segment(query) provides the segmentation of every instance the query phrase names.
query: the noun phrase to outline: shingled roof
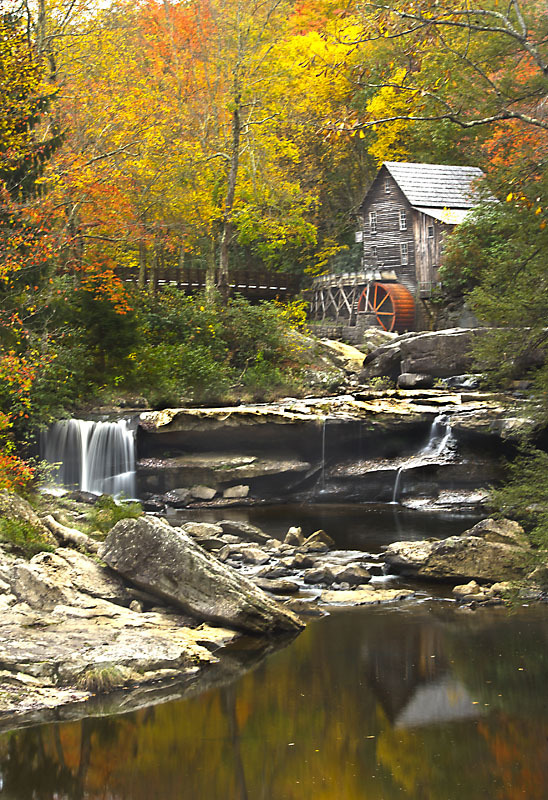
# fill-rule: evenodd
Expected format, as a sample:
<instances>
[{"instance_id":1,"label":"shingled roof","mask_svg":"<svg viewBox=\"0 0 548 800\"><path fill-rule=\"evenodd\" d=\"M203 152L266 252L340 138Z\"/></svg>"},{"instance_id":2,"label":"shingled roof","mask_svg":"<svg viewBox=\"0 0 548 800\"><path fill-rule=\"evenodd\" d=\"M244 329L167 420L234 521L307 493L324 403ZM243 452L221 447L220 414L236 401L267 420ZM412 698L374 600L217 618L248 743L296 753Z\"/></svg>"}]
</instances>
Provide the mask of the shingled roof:
<instances>
[{"instance_id":1,"label":"shingled roof","mask_svg":"<svg viewBox=\"0 0 548 800\"><path fill-rule=\"evenodd\" d=\"M397 183L411 205L434 208L468 209L477 204L479 198L477 188L475 184L484 174L480 168L469 166L454 166L418 163L387 161L383 164Z\"/></svg>"}]
</instances>

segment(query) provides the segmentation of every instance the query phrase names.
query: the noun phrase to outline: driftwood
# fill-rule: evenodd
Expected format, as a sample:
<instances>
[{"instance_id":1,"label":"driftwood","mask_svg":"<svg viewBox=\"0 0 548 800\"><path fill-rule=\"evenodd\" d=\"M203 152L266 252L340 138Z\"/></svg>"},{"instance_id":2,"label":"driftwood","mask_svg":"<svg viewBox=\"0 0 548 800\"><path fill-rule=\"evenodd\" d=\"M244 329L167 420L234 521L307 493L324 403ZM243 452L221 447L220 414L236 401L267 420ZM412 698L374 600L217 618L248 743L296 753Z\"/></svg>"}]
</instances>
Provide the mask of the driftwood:
<instances>
[{"instance_id":1,"label":"driftwood","mask_svg":"<svg viewBox=\"0 0 548 800\"><path fill-rule=\"evenodd\" d=\"M77 529L68 527L60 523L51 515L47 515L42 519L45 525L61 543L73 545L80 547L90 552L97 552L99 543L94 540L86 534Z\"/></svg>"}]
</instances>

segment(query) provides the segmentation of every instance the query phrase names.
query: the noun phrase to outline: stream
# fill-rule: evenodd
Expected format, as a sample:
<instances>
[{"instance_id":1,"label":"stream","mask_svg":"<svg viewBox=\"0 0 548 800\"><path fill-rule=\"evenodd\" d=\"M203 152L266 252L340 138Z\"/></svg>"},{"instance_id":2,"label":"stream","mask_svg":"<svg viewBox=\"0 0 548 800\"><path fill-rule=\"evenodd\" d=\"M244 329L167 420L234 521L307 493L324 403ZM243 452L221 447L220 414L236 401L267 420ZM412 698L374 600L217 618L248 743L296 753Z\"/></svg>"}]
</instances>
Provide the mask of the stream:
<instances>
[{"instance_id":1,"label":"stream","mask_svg":"<svg viewBox=\"0 0 548 800\"><path fill-rule=\"evenodd\" d=\"M301 635L265 658L257 657L256 642L243 638L227 657L239 661L240 669L181 699L156 698L127 713L120 713L125 698L118 699L117 714L90 702L84 719L35 725L0 734L0 797L15 800L156 800L306 800L313 797L329 800L451 800L488 798L542 800L548 781L548 609L544 607L469 610L457 608L445 586L432 591L427 587L402 604L333 610L328 617L312 619ZM297 522L305 532L324 526L341 547L357 547L373 554L390 541L460 532L474 523L474 518L413 512L392 506L321 506L222 510L223 516L234 515L278 534ZM216 511L202 512L201 518L213 521Z\"/></svg>"}]
</instances>

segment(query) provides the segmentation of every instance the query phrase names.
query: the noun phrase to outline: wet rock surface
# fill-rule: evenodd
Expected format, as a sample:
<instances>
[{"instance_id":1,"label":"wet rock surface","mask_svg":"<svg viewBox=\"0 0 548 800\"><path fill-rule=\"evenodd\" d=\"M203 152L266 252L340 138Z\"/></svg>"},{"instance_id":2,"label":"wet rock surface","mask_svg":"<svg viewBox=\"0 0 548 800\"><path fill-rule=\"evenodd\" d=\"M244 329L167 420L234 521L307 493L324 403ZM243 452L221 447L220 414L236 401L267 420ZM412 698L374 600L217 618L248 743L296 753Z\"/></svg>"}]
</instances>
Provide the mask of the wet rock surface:
<instances>
[{"instance_id":1,"label":"wet rock surface","mask_svg":"<svg viewBox=\"0 0 548 800\"><path fill-rule=\"evenodd\" d=\"M395 542L387 547L384 555L387 563L396 573L421 579L432 579L444 581L473 580L480 582L498 582L518 579L524 577L530 569L530 547L520 526L509 520L490 520L481 522L460 536L452 536L442 540L414 542Z\"/></svg>"},{"instance_id":2,"label":"wet rock surface","mask_svg":"<svg viewBox=\"0 0 548 800\"><path fill-rule=\"evenodd\" d=\"M406 476L403 496L435 498L441 491L479 491L501 479L501 462L521 432L531 424L524 406L515 398L473 390L403 388L378 390L368 386L355 386L351 394L318 398L287 398L279 403L218 408L184 408L142 413L138 434L139 458L136 481L149 509L242 505L308 501L315 493L333 502L386 502L391 500L397 470L404 468ZM414 456L421 453L438 420L451 429L451 448L442 453L432 451L418 463ZM404 335L385 347L404 349ZM422 373L405 373L414 385Z\"/></svg>"}]
</instances>

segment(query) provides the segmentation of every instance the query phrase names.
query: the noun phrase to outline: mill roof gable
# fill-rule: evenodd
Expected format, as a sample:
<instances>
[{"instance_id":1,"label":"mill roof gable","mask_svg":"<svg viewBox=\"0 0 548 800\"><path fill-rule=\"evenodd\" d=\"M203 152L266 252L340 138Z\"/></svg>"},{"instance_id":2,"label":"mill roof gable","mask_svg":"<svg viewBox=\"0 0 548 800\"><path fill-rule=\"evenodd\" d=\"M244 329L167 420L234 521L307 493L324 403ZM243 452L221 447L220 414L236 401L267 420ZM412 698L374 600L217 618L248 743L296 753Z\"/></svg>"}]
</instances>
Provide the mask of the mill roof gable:
<instances>
[{"instance_id":1,"label":"mill roof gable","mask_svg":"<svg viewBox=\"0 0 548 800\"><path fill-rule=\"evenodd\" d=\"M476 184L484 175L483 171L477 167L467 166L427 164L421 163L387 161L383 163L380 172L385 168L396 182L412 207L435 208L469 209L476 205L479 199L479 192Z\"/></svg>"}]
</instances>

